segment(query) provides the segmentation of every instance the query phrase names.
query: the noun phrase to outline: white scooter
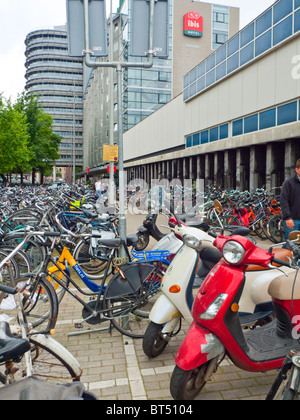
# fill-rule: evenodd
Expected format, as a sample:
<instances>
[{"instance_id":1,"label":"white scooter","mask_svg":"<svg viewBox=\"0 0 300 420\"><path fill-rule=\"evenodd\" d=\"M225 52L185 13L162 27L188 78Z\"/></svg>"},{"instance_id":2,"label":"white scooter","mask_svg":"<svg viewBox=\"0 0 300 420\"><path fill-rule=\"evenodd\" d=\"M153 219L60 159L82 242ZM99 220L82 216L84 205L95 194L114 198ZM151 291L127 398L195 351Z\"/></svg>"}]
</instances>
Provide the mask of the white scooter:
<instances>
[{"instance_id":1,"label":"white scooter","mask_svg":"<svg viewBox=\"0 0 300 420\"><path fill-rule=\"evenodd\" d=\"M193 319L191 313L193 301L193 287L197 286L196 292L209 271L213 276L213 268L221 257L218 250L213 245L216 235L211 232L207 233L195 228L184 226L177 219L177 225L172 228L175 234L182 237L184 242L181 248L177 253L168 268L162 280L161 287L162 292L152 308L149 317L150 322L143 338L143 350L146 355L151 358L159 356L172 338L180 331L182 318L191 326ZM268 293L269 283L276 277L282 275L278 270L264 270L259 266L249 266L246 275L246 284L239 303L239 312L241 323L244 327L249 326L260 325L270 320L273 312L272 302ZM284 259L288 252L282 249L273 250L278 259ZM248 228L238 228L232 235L239 234L244 236L250 232ZM293 269L285 268L286 274ZM206 271L209 264L211 264L211 270ZM200 280L197 284L197 276ZM200 275L201 271L204 277Z\"/></svg>"}]
</instances>

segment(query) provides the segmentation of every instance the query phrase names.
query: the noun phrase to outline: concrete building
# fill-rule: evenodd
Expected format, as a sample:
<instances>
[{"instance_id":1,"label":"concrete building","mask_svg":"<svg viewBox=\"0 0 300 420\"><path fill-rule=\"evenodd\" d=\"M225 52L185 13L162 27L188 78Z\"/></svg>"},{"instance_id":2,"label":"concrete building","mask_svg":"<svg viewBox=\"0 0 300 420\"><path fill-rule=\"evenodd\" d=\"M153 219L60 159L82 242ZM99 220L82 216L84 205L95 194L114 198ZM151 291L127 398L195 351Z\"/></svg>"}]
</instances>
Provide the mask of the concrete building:
<instances>
[{"instance_id":1,"label":"concrete building","mask_svg":"<svg viewBox=\"0 0 300 420\"><path fill-rule=\"evenodd\" d=\"M204 179L206 184L215 183L226 188L252 189L264 186L268 189L282 185L283 180L293 172L296 160L300 155L300 0L279 0L184 76L184 91L162 108L124 134L125 165L129 178L143 178L148 181L159 178Z\"/></svg>"},{"instance_id":2,"label":"concrete building","mask_svg":"<svg viewBox=\"0 0 300 420\"><path fill-rule=\"evenodd\" d=\"M168 59L154 58L154 66L150 69L132 68L124 69L123 76L123 130L126 132L162 107L172 99L182 92L184 75L239 30L239 9L188 0L170 0L169 19L169 39L170 53ZM102 154L103 144L107 144L112 135L110 131L110 118L113 114L114 140L116 144L118 131L117 120L117 111L116 84L115 75L111 75L107 69L98 68L92 71L84 97L84 169L91 167L94 174L104 170L102 164ZM130 33L131 11L132 5L131 0L120 0L119 12L114 16L113 41L114 61L120 60L140 63L144 58L130 56ZM194 30L184 33L184 18L187 14L187 20L192 22L191 27ZM197 22L200 17L204 20L200 31L195 31ZM110 94L110 82L113 76L114 93ZM110 104L110 99L113 95L113 105Z\"/></svg>"},{"instance_id":3,"label":"concrete building","mask_svg":"<svg viewBox=\"0 0 300 420\"><path fill-rule=\"evenodd\" d=\"M64 172L68 181L71 181L71 169L75 160L75 167L82 167L83 163L83 60L79 58L72 58L68 56L67 32L65 26L61 26L50 30L46 29L34 31L28 34L25 41L26 49L26 74L25 76L27 80L25 88L27 92L39 97L39 102L44 111L53 116L53 131L63 137L59 150L60 158L56 163L57 166L66 168Z\"/></svg>"}]
</instances>

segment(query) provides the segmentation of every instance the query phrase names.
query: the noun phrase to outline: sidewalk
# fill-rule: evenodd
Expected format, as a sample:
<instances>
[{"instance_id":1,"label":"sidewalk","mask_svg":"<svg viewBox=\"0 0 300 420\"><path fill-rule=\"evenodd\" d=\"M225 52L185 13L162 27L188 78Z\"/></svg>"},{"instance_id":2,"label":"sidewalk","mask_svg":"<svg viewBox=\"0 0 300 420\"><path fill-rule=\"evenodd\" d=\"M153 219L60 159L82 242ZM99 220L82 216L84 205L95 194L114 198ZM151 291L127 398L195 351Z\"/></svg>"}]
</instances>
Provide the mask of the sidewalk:
<instances>
[{"instance_id":1,"label":"sidewalk","mask_svg":"<svg viewBox=\"0 0 300 420\"><path fill-rule=\"evenodd\" d=\"M82 306L70 295L66 294L60 306L55 338L60 342L77 358L83 370L82 381L99 399L106 400L172 400L169 389L171 376L174 366L174 360L176 352L188 329L188 325L183 321L180 333L173 338L162 354L155 359L149 360L142 351L142 340L130 338L122 335L114 329L110 332L108 322L93 326L85 324L84 329L87 333L76 335L67 335L83 331L74 328L74 324L81 319ZM229 360L225 359L217 372L198 397L199 400L250 400L264 399L276 376L276 372L260 373L245 372L235 367ZM128 221L127 230L128 234L134 233L143 220L143 216L131 216ZM263 248L267 249L269 244L262 243ZM103 331L92 332L93 329L103 329Z\"/></svg>"}]
</instances>

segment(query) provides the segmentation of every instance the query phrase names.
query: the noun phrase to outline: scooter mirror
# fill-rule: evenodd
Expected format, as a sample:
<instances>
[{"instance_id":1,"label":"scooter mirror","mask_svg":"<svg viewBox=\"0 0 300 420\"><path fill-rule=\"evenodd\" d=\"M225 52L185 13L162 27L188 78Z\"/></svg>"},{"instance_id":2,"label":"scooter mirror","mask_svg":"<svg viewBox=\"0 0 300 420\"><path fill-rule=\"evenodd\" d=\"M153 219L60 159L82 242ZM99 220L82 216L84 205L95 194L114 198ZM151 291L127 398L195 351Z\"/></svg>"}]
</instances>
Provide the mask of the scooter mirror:
<instances>
[{"instance_id":1,"label":"scooter mirror","mask_svg":"<svg viewBox=\"0 0 300 420\"><path fill-rule=\"evenodd\" d=\"M224 212L223 211L223 208L221 204L218 200L214 200L214 203L213 201L215 209L220 213Z\"/></svg>"},{"instance_id":2,"label":"scooter mirror","mask_svg":"<svg viewBox=\"0 0 300 420\"><path fill-rule=\"evenodd\" d=\"M293 243L297 243L300 244L300 231L294 231L289 234L289 240L295 242Z\"/></svg>"}]
</instances>

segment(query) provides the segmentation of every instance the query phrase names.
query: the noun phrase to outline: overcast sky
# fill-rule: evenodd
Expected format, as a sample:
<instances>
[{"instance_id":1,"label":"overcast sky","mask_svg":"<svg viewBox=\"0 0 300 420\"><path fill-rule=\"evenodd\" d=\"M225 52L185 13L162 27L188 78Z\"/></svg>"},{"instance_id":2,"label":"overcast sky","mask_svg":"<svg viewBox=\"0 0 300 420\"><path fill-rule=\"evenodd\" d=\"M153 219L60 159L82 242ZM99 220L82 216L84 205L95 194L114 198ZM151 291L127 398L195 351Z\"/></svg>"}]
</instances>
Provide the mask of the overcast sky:
<instances>
[{"instance_id":1,"label":"overcast sky","mask_svg":"<svg viewBox=\"0 0 300 420\"><path fill-rule=\"evenodd\" d=\"M27 34L32 31L38 29L53 29L53 26L62 25L66 24L66 0L0 0L0 91L7 99L11 97L14 102L18 94L24 90L25 82L24 73L25 75L25 46L24 42ZM205 3L214 3L231 6L240 7L240 27L243 28L257 16L275 2L275 0L216 0L214 1L206 0ZM113 12L119 4L119 0L113 0ZM110 0L106 0L108 12L110 5Z\"/></svg>"}]
</instances>

